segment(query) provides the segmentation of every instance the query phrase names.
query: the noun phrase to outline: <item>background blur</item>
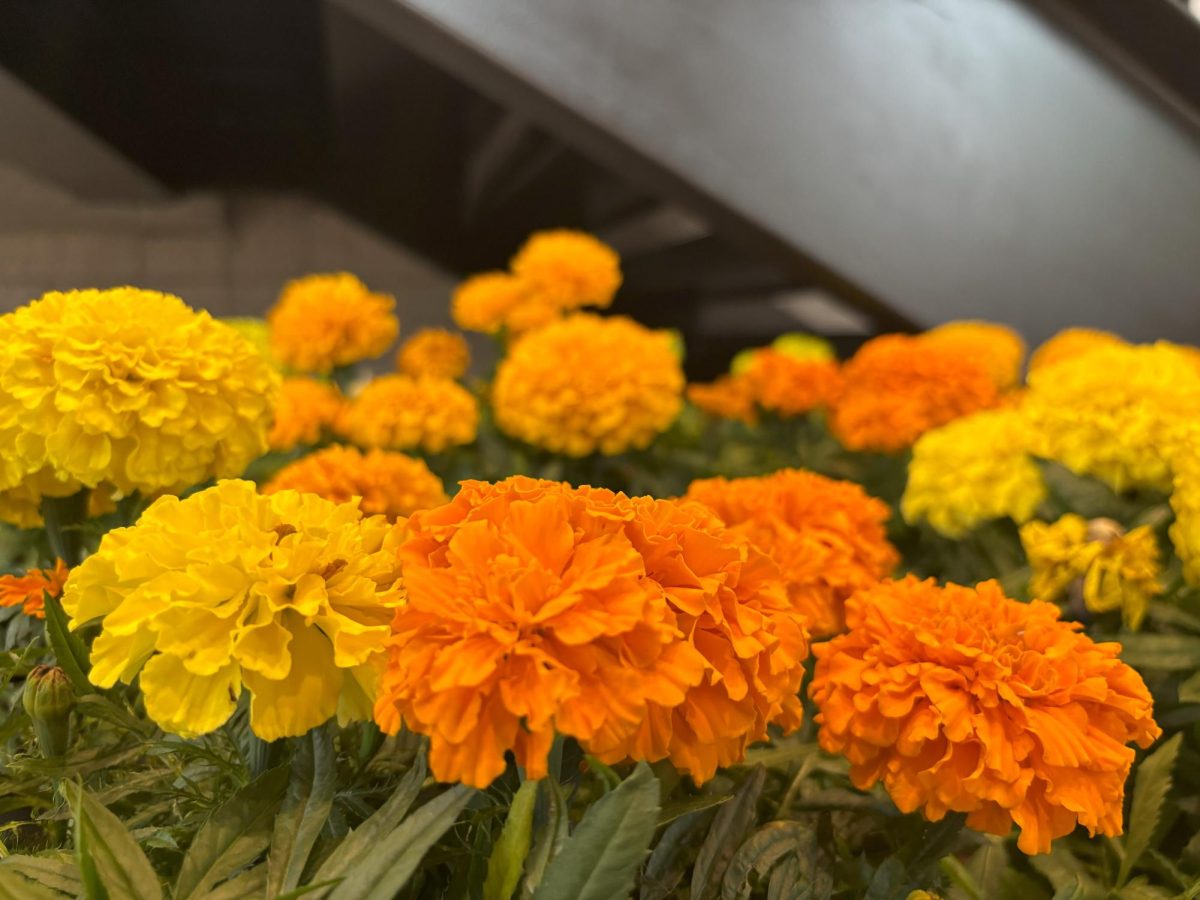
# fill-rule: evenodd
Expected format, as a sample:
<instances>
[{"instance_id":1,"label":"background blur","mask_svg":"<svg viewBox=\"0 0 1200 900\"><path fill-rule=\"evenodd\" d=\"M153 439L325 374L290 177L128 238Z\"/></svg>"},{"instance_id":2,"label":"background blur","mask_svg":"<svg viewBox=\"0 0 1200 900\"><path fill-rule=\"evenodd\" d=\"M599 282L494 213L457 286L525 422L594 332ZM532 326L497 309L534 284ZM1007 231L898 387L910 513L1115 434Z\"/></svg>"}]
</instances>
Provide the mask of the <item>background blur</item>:
<instances>
[{"instance_id":1,"label":"background blur","mask_svg":"<svg viewBox=\"0 0 1200 900\"><path fill-rule=\"evenodd\" d=\"M170 291L219 315L261 315L286 278L344 268L397 297L403 330L447 322L448 294L463 274L503 265L530 230L563 226L589 229L621 250L627 280L614 309L685 333L693 378L722 370L733 352L788 330L814 330L850 347L872 333L976 316L1009 323L1034 342L1067 325L1103 326L1132 339L1200 340L1200 26L1184 5L1164 0L157 0L6 0L0 7L0 309L12 308L48 290L127 283Z\"/></svg>"}]
</instances>

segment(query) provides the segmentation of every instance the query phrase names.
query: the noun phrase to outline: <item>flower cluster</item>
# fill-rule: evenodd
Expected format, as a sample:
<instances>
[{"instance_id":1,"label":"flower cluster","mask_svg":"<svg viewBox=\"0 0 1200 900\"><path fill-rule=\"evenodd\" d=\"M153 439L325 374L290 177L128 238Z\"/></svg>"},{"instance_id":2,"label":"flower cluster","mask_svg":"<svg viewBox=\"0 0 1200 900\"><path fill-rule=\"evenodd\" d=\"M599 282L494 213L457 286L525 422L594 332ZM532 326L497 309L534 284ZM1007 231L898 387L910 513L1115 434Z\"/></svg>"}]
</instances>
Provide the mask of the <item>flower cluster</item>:
<instances>
[{"instance_id":1,"label":"flower cluster","mask_svg":"<svg viewBox=\"0 0 1200 900\"><path fill-rule=\"evenodd\" d=\"M445 329L427 328L418 331L402 344L396 358L397 371L414 377L429 376L441 378L458 379L465 375L470 365L470 351L463 336Z\"/></svg>"},{"instance_id":2,"label":"flower cluster","mask_svg":"<svg viewBox=\"0 0 1200 900\"><path fill-rule=\"evenodd\" d=\"M272 351L280 362L296 372L328 374L335 369L381 355L395 340L399 330L392 296L371 292L355 275L344 273L310 275L287 283L275 305L268 314Z\"/></svg>"},{"instance_id":3,"label":"flower cluster","mask_svg":"<svg viewBox=\"0 0 1200 900\"><path fill-rule=\"evenodd\" d=\"M1193 434L1190 440L1185 443L1185 451L1178 454L1174 462L1174 477L1170 503L1176 519L1170 527L1169 534L1176 552L1183 564L1183 577L1189 585L1200 585L1200 454L1196 450L1196 439L1200 436Z\"/></svg>"},{"instance_id":4,"label":"flower cluster","mask_svg":"<svg viewBox=\"0 0 1200 900\"><path fill-rule=\"evenodd\" d=\"M733 420L753 424L759 418L754 394L750 384L745 378L730 374L721 377L709 383L692 383L687 385L686 394L688 400L696 407L714 418Z\"/></svg>"},{"instance_id":5,"label":"flower cluster","mask_svg":"<svg viewBox=\"0 0 1200 900\"><path fill-rule=\"evenodd\" d=\"M337 422L345 401L335 384L307 377L293 377L284 379L275 409L273 422L268 438L270 449L277 451L288 451L300 446L312 446L318 444Z\"/></svg>"},{"instance_id":6,"label":"flower cluster","mask_svg":"<svg viewBox=\"0 0 1200 900\"><path fill-rule=\"evenodd\" d=\"M56 559L54 567L46 569L29 569L23 576L9 575L0 575L0 607L22 606L23 614L37 618L44 618L44 610L45 596L59 597L68 576L68 570L62 559Z\"/></svg>"},{"instance_id":7,"label":"flower cluster","mask_svg":"<svg viewBox=\"0 0 1200 900\"><path fill-rule=\"evenodd\" d=\"M973 588L907 579L863 590L846 603L848 632L814 648L817 661L810 692L819 709L820 747L849 758L853 783L864 790L881 781L902 812L920 810L933 821L952 811L967 813L967 825L980 831L1006 835L1014 822L1021 830L1017 847L1029 854L1049 852L1051 841L1083 825L1093 834L1120 835L1124 789L1134 756L1130 741L1147 748L1161 733L1153 719L1150 693L1136 672L1117 658L1119 644L1094 644L1075 624L1062 622L1056 606L1038 601L1026 605L1005 597L994 581Z\"/></svg>"},{"instance_id":8,"label":"flower cluster","mask_svg":"<svg viewBox=\"0 0 1200 900\"><path fill-rule=\"evenodd\" d=\"M477 433L479 413L476 400L466 388L451 379L428 376L389 375L372 380L344 409L337 423L338 433L360 447L405 450L416 448L435 453L473 442Z\"/></svg>"},{"instance_id":9,"label":"flower cluster","mask_svg":"<svg viewBox=\"0 0 1200 900\"><path fill-rule=\"evenodd\" d=\"M841 375L837 363L831 360L798 358L772 348L764 348L754 353L744 371L739 377L745 380L758 407L781 417L799 416L827 406L837 397L841 387Z\"/></svg>"},{"instance_id":10,"label":"flower cluster","mask_svg":"<svg viewBox=\"0 0 1200 900\"><path fill-rule=\"evenodd\" d=\"M1129 346L1126 342L1117 336L1106 331L1083 328L1069 328L1059 332L1037 348L1030 358L1029 367L1030 374L1063 361L1087 354L1096 349Z\"/></svg>"},{"instance_id":11,"label":"flower cluster","mask_svg":"<svg viewBox=\"0 0 1200 900\"><path fill-rule=\"evenodd\" d=\"M1008 389L1020 380L1025 354L1024 340L1014 330L998 324L979 321L952 321L922 333L921 338L926 344L951 350L962 356L977 360L988 372L999 388Z\"/></svg>"}]
</instances>

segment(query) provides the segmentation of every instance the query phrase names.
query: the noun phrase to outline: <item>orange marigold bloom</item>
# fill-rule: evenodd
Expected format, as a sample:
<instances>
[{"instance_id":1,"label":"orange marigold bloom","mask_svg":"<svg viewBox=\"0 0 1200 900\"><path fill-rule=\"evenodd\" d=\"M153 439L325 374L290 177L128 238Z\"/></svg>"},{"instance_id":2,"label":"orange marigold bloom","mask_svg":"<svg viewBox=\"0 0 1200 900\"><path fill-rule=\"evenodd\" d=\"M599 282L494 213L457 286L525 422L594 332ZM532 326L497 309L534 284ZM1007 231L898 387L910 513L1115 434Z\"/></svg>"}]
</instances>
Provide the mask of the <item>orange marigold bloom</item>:
<instances>
[{"instance_id":1,"label":"orange marigold bloom","mask_svg":"<svg viewBox=\"0 0 1200 900\"><path fill-rule=\"evenodd\" d=\"M725 375L710 383L692 383L687 386L686 396L693 405L713 417L741 421L751 424L757 420L757 412L753 388L745 377L733 375Z\"/></svg>"},{"instance_id":2,"label":"orange marigold bloom","mask_svg":"<svg viewBox=\"0 0 1200 900\"><path fill-rule=\"evenodd\" d=\"M512 334L518 334L547 324L560 317L560 309L538 299L527 282L504 271L490 271L471 276L459 285L452 298L451 313L456 325L466 330L492 334L505 330Z\"/></svg>"},{"instance_id":3,"label":"orange marigold bloom","mask_svg":"<svg viewBox=\"0 0 1200 900\"><path fill-rule=\"evenodd\" d=\"M360 508L367 515L384 515L393 520L411 515L415 511L440 505L448 500L442 481L431 471L423 460L396 452L374 449L364 454L355 448L335 445L306 456L282 468L262 489L264 494L289 489L312 493L339 504L361 497Z\"/></svg>"},{"instance_id":4,"label":"orange marigold bloom","mask_svg":"<svg viewBox=\"0 0 1200 900\"><path fill-rule=\"evenodd\" d=\"M1128 346L1124 340L1115 334L1101 330L1085 328L1069 328L1059 332L1038 347L1031 356L1028 369L1030 373L1101 348Z\"/></svg>"},{"instance_id":5,"label":"orange marigold bloom","mask_svg":"<svg viewBox=\"0 0 1200 900\"><path fill-rule=\"evenodd\" d=\"M513 258L510 265L512 273L526 284L540 303L557 310L572 311L587 306L604 308L610 305L622 281L619 256L613 249L591 235L582 232L562 229L539 232L532 235Z\"/></svg>"},{"instance_id":6,"label":"orange marigold bloom","mask_svg":"<svg viewBox=\"0 0 1200 900\"><path fill-rule=\"evenodd\" d=\"M843 367L844 385L832 408L830 427L843 446L853 450L893 452L909 448L922 433L965 415L997 404L999 391L984 365L969 355L952 348L934 345L918 337L895 334L877 337L865 343Z\"/></svg>"},{"instance_id":7,"label":"orange marigold bloom","mask_svg":"<svg viewBox=\"0 0 1200 900\"><path fill-rule=\"evenodd\" d=\"M320 442L325 432L333 427L343 407L345 401L335 384L306 377L284 378L278 402L275 408L273 424L268 438L271 449L277 451L287 451L302 445L312 446Z\"/></svg>"},{"instance_id":8,"label":"orange marigold bloom","mask_svg":"<svg viewBox=\"0 0 1200 900\"><path fill-rule=\"evenodd\" d=\"M342 273L311 275L288 282L267 317L271 332L271 347L275 358L288 367L299 372L327 374L335 368L349 365L382 354L396 338L400 325L394 313L395 301L390 295L371 292L354 274Z\"/></svg>"},{"instance_id":9,"label":"orange marigold bloom","mask_svg":"<svg viewBox=\"0 0 1200 900\"><path fill-rule=\"evenodd\" d=\"M839 364L833 360L796 358L776 349L762 348L753 354L743 376L747 381L759 407L783 417L799 416L828 405L837 395L842 385Z\"/></svg>"},{"instance_id":10,"label":"orange marigold bloom","mask_svg":"<svg viewBox=\"0 0 1200 900\"><path fill-rule=\"evenodd\" d=\"M1014 330L1004 325L982 321L952 321L931 329L920 336L925 342L944 347L978 360L987 370L999 388L1004 389L1010 388L1019 381L1026 351L1024 339Z\"/></svg>"},{"instance_id":11,"label":"orange marigold bloom","mask_svg":"<svg viewBox=\"0 0 1200 900\"><path fill-rule=\"evenodd\" d=\"M25 615L44 619L44 600L47 593L54 598L60 596L68 575L68 570L63 560L57 558L52 569L29 569L23 577L10 574L0 575L0 607L22 606Z\"/></svg>"},{"instance_id":12,"label":"orange marigold bloom","mask_svg":"<svg viewBox=\"0 0 1200 900\"><path fill-rule=\"evenodd\" d=\"M416 447L435 453L474 442L478 425L478 407L474 396L460 384L450 379L427 376L388 375L372 380L344 409L337 423L339 433L360 447L405 450Z\"/></svg>"},{"instance_id":13,"label":"orange marigold bloom","mask_svg":"<svg viewBox=\"0 0 1200 900\"><path fill-rule=\"evenodd\" d=\"M1137 672L1119 660L1119 643L1097 644L1081 632L1081 625L1059 621L1059 608L1039 600L1026 604L1005 597L996 581L972 588L951 584L943 587L911 577L862 590L846 603L849 632L813 649L818 661L810 693L819 707L820 747L849 758L854 785L866 790L881 780L901 811L921 810L929 820L939 820L949 811L966 812L969 827L1003 836L1014 823L1022 830L1017 845L1025 854L1048 853L1053 839L1070 833L1078 824L1110 837L1121 834L1124 786L1135 755L1128 742L1147 747L1162 733L1152 718L1152 698Z\"/></svg>"},{"instance_id":14,"label":"orange marigold bloom","mask_svg":"<svg viewBox=\"0 0 1200 900\"><path fill-rule=\"evenodd\" d=\"M894 546L887 540L885 525L891 509L853 483L827 478L808 471L788 469L766 476L734 479L716 478L697 480L690 485L686 497L706 505L733 530L767 553L778 566L787 585L791 604L807 617L809 631L815 636L826 636L843 630L844 604L849 595L890 575L900 558Z\"/></svg>"},{"instance_id":15,"label":"orange marigold bloom","mask_svg":"<svg viewBox=\"0 0 1200 900\"><path fill-rule=\"evenodd\" d=\"M438 328L426 328L418 331L403 344L397 354L396 363L399 372L413 376L425 375L458 380L465 375L470 365L470 354L468 346L461 334Z\"/></svg>"}]
</instances>

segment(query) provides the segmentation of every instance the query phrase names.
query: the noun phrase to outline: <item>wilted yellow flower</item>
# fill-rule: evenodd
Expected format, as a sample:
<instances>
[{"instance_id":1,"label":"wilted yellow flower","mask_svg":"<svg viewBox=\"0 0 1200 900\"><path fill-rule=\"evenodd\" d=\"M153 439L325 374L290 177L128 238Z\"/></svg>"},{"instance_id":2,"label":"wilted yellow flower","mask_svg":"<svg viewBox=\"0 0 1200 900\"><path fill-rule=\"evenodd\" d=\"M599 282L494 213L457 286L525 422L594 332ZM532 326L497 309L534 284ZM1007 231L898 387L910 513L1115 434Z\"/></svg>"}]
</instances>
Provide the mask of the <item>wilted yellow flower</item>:
<instances>
[{"instance_id":1,"label":"wilted yellow flower","mask_svg":"<svg viewBox=\"0 0 1200 900\"><path fill-rule=\"evenodd\" d=\"M520 249L511 262L511 272L526 284L539 302L556 310L571 311L587 306L604 308L610 305L622 281L619 256L613 249L596 238L583 232L562 229L539 232L532 235Z\"/></svg>"},{"instance_id":2,"label":"wilted yellow flower","mask_svg":"<svg viewBox=\"0 0 1200 900\"><path fill-rule=\"evenodd\" d=\"M20 505L35 507L39 496L68 496L83 487L150 494L183 489L213 477L235 476L266 449L266 434L280 378L267 361L231 328L187 307L178 297L134 288L47 293L43 298L0 318L0 435L0 491L8 496L0 504L7 514Z\"/></svg>"},{"instance_id":3,"label":"wilted yellow flower","mask_svg":"<svg viewBox=\"0 0 1200 900\"><path fill-rule=\"evenodd\" d=\"M643 448L671 425L681 409L684 377L669 335L646 328L625 317L602 318L591 314L577 314L529 334L512 347L498 369L493 389L493 402L497 424L505 433L535 446L577 457L596 452L614 454L633 448Z\"/></svg>"},{"instance_id":4,"label":"wilted yellow flower","mask_svg":"<svg viewBox=\"0 0 1200 900\"><path fill-rule=\"evenodd\" d=\"M445 378L458 379L465 375L470 365L470 353L465 339L459 334L444 329L428 328L420 330L401 345L396 361L398 370L403 374L414 376L426 375Z\"/></svg>"},{"instance_id":5,"label":"wilted yellow flower","mask_svg":"<svg viewBox=\"0 0 1200 900\"><path fill-rule=\"evenodd\" d=\"M900 508L907 522L927 521L936 531L952 538L960 538L985 521L1007 517L1021 524L1031 518L1047 492L1040 469L1028 452L1026 429L1018 413L1008 408L975 413L923 434L916 442L908 468L908 479Z\"/></svg>"},{"instance_id":6,"label":"wilted yellow flower","mask_svg":"<svg viewBox=\"0 0 1200 900\"><path fill-rule=\"evenodd\" d=\"M1025 355L1025 342L1016 331L1004 325L981 321L952 321L936 327L924 333L920 338L926 342L955 349L978 360L989 371L998 387L1009 388L1018 382Z\"/></svg>"},{"instance_id":7,"label":"wilted yellow flower","mask_svg":"<svg viewBox=\"0 0 1200 900\"><path fill-rule=\"evenodd\" d=\"M336 385L308 377L296 377L284 379L274 415L274 419L269 438L270 448L277 451L286 451L302 445L310 446L320 442L325 432L333 427L345 402Z\"/></svg>"},{"instance_id":8,"label":"wilted yellow flower","mask_svg":"<svg viewBox=\"0 0 1200 900\"><path fill-rule=\"evenodd\" d=\"M395 303L391 296L372 292L353 274L343 273L310 275L287 283L276 304L268 314L272 349L276 358L293 370L305 373L329 374L333 369L378 356L390 346L398 334L399 324L394 312Z\"/></svg>"},{"instance_id":9,"label":"wilted yellow flower","mask_svg":"<svg viewBox=\"0 0 1200 900\"><path fill-rule=\"evenodd\" d=\"M433 453L474 442L478 427L478 408L474 396L465 388L451 379L427 376L416 378L405 375L389 375L372 380L344 409L337 426L339 433L360 447L404 450L417 447Z\"/></svg>"},{"instance_id":10,"label":"wilted yellow flower","mask_svg":"<svg viewBox=\"0 0 1200 900\"><path fill-rule=\"evenodd\" d=\"M1159 551L1152 529L1148 526L1140 526L1127 532L1111 519L1088 519L1069 513L1051 525L1037 520L1021 527L1021 539L1033 572L1030 584L1031 593L1044 600L1058 600L1074 589L1078 590L1087 608L1095 613L1120 609L1127 627L1135 630L1139 628L1152 597L1161 593Z\"/></svg>"},{"instance_id":11,"label":"wilted yellow flower","mask_svg":"<svg viewBox=\"0 0 1200 900\"><path fill-rule=\"evenodd\" d=\"M1069 328L1059 332L1036 349L1030 359L1028 368L1031 373L1062 361L1080 356L1100 348L1129 346L1123 339L1116 335L1106 331L1084 328Z\"/></svg>"},{"instance_id":12,"label":"wilted yellow flower","mask_svg":"<svg viewBox=\"0 0 1200 900\"><path fill-rule=\"evenodd\" d=\"M369 717L393 609L400 601L394 530L384 517L364 518L355 503L335 504L316 496L288 490L264 497L248 481L226 481L182 500L171 495L154 502L134 526L107 532L97 553L72 570L61 600L74 629L97 620L102 628L92 647L90 680L103 688L139 676L147 715L167 731L189 738L217 729L233 713L243 686L250 694L250 727L263 741L301 735L336 715L341 722Z\"/></svg>"}]
</instances>

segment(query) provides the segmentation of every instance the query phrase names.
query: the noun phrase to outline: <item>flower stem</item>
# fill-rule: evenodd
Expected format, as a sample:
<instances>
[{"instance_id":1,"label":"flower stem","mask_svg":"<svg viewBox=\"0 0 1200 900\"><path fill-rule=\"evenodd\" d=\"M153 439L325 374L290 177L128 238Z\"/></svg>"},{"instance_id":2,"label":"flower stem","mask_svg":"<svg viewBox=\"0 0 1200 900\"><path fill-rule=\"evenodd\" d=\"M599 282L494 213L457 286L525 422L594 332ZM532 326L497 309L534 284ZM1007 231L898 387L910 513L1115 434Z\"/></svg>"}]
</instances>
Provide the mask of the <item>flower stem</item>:
<instances>
[{"instance_id":1,"label":"flower stem","mask_svg":"<svg viewBox=\"0 0 1200 900\"><path fill-rule=\"evenodd\" d=\"M87 516L87 507L89 490L85 488L72 495L65 497L43 497L41 508L47 534L52 550L56 556L64 561L68 568L75 568L82 560L83 531L82 526Z\"/></svg>"}]
</instances>

